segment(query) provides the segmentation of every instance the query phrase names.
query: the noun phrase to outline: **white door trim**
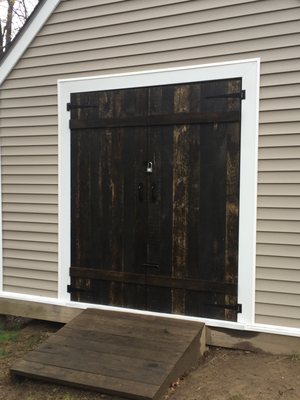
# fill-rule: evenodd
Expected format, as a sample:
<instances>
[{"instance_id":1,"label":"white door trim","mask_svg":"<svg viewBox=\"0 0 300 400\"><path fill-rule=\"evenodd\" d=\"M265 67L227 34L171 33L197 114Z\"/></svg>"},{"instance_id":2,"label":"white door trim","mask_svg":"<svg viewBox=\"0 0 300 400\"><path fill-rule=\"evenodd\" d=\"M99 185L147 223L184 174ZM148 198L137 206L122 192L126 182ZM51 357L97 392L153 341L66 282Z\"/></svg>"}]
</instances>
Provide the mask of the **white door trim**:
<instances>
[{"instance_id":1,"label":"white door trim","mask_svg":"<svg viewBox=\"0 0 300 400\"><path fill-rule=\"evenodd\" d=\"M232 62L201 65L186 67L129 73L62 80L58 81L58 111L59 133L59 301L71 301L66 287L69 283L70 251L70 200L71 196L70 181L70 134L69 123L70 115L65 106L70 100L70 94L73 93L158 85L171 84L242 77L242 87L246 92L246 98L242 103L241 145L239 233L239 269L238 302L242 304L242 313L238 315L238 324L254 325L255 288L256 221L257 189L258 125L260 62L259 58Z\"/></svg>"}]
</instances>

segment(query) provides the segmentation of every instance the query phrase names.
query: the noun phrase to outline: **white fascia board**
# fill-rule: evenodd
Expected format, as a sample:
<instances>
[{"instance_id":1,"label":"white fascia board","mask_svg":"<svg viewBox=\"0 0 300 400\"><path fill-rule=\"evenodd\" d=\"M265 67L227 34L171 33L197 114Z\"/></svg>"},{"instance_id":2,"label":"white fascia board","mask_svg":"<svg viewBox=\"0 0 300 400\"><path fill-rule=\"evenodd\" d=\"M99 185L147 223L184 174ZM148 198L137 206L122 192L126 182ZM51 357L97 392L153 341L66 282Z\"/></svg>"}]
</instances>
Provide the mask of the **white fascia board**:
<instances>
[{"instance_id":1,"label":"white fascia board","mask_svg":"<svg viewBox=\"0 0 300 400\"><path fill-rule=\"evenodd\" d=\"M46 0L44 4L41 7L37 14L25 29L20 38L17 38L17 42L11 49L0 66L0 85L1 85L19 60L30 44L40 30L48 19L60 1L61 0Z\"/></svg>"},{"instance_id":2,"label":"white fascia board","mask_svg":"<svg viewBox=\"0 0 300 400\"><path fill-rule=\"evenodd\" d=\"M260 58L218 63L138 72L59 80L58 85L59 152L59 300L69 301L70 297L66 289L69 282L70 252L70 198L71 194L70 181L70 144L69 113L65 107L70 100L71 93L76 93L103 90L123 89L133 87L143 87L221 79L242 78L242 88L246 90L246 98L242 103L241 146L240 190L239 233L239 263L238 302L242 304L242 313L238 315L238 321L233 324L253 325L255 316L255 273L257 184L258 123L259 107L259 88Z\"/></svg>"}]
</instances>

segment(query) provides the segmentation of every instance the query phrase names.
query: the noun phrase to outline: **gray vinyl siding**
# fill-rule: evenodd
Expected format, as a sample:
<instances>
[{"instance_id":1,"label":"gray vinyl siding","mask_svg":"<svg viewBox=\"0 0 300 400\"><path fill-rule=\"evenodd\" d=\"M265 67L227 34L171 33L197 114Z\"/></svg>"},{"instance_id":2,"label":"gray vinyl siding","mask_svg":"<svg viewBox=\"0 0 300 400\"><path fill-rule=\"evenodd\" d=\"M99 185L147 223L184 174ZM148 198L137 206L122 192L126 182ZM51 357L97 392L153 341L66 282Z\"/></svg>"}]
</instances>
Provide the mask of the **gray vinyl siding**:
<instances>
[{"instance_id":1,"label":"gray vinyl siding","mask_svg":"<svg viewBox=\"0 0 300 400\"><path fill-rule=\"evenodd\" d=\"M298 0L193 0L132 0L128 1L110 0L62 1L3 84L0 95L1 107L3 198L4 288L10 291L56 297L57 286L57 79L208 63L261 57L260 122L259 152L256 291L256 322L300 328L300 89L300 4Z\"/></svg>"}]
</instances>

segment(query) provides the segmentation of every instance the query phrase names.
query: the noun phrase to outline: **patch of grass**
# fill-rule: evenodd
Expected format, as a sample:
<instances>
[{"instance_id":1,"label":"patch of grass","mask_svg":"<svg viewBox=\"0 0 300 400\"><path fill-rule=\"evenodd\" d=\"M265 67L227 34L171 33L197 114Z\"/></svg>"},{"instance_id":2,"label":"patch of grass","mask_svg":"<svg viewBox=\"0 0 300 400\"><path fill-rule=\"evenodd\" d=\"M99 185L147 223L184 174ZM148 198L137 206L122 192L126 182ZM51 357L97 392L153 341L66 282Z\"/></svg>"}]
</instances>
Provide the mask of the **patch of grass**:
<instances>
[{"instance_id":1,"label":"patch of grass","mask_svg":"<svg viewBox=\"0 0 300 400\"><path fill-rule=\"evenodd\" d=\"M4 343L13 342L17 340L19 333L19 332L15 330L11 331L5 330L0 330L0 343Z\"/></svg>"}]
</instances>

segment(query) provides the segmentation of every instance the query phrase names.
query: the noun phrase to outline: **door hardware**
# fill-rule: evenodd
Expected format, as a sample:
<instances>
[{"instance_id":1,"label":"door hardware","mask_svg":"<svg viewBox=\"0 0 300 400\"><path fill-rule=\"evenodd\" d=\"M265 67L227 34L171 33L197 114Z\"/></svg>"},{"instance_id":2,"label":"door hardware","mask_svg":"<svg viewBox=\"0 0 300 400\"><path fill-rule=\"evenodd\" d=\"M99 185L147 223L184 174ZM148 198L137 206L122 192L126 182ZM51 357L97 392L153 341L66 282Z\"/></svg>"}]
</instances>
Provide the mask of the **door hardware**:
<instances>
[{"instance_id":1,"label":"door hardware","mask_svg":"<svg viewBox=\"0 0 300 400\"><path fill-rule=\"evenodd\" d=\"M146 171L148 173L152 173L153 171L153 163L151 162L147 162L147 166Z\"/></svg>"}]
</instances>

